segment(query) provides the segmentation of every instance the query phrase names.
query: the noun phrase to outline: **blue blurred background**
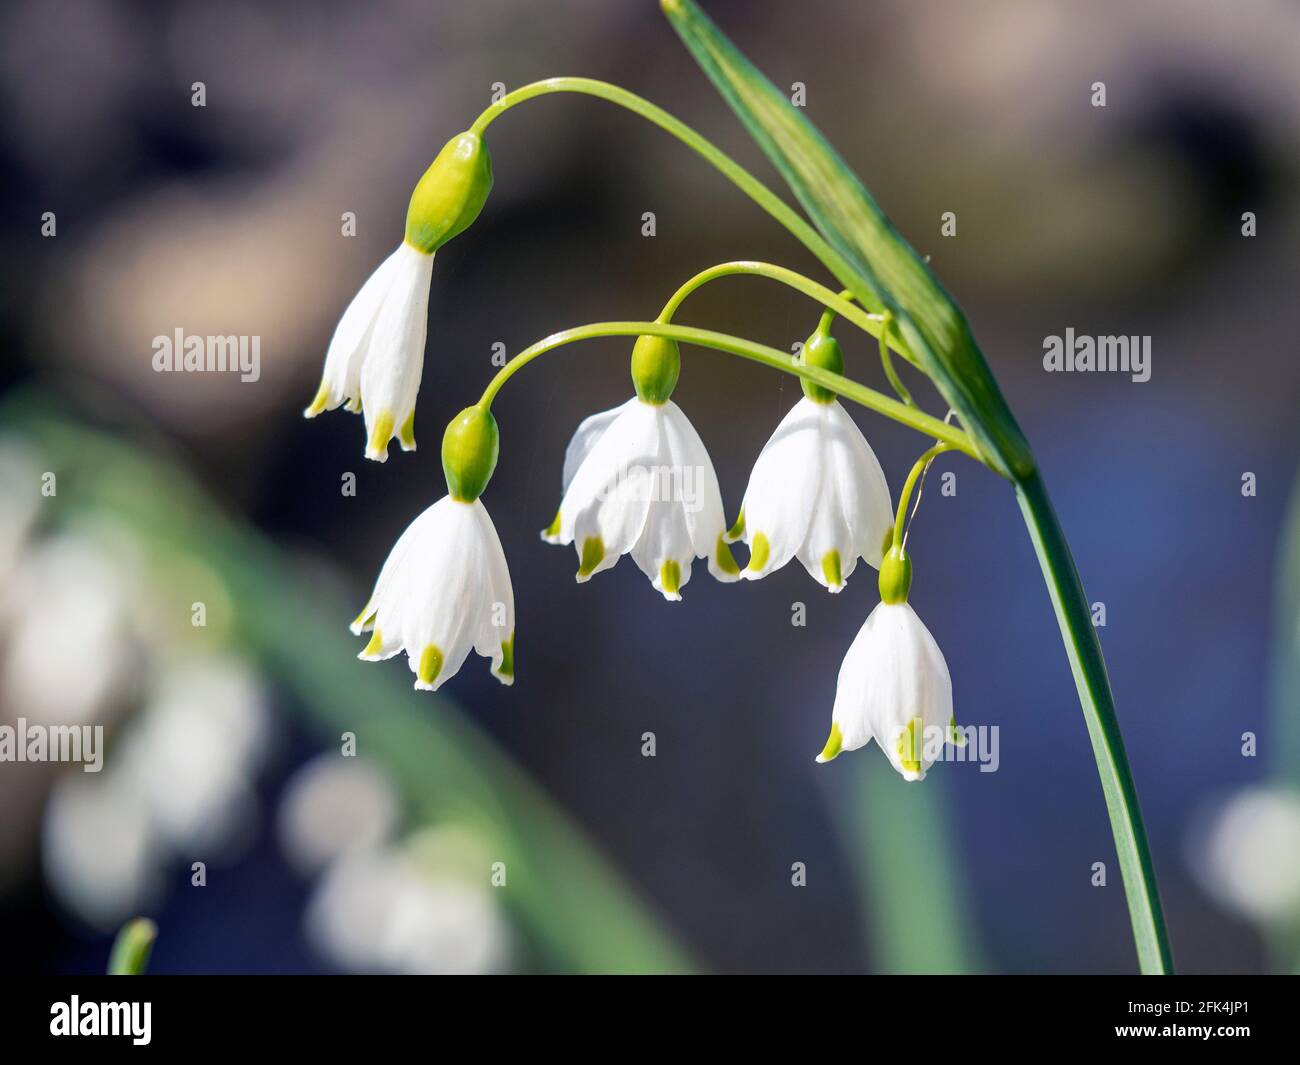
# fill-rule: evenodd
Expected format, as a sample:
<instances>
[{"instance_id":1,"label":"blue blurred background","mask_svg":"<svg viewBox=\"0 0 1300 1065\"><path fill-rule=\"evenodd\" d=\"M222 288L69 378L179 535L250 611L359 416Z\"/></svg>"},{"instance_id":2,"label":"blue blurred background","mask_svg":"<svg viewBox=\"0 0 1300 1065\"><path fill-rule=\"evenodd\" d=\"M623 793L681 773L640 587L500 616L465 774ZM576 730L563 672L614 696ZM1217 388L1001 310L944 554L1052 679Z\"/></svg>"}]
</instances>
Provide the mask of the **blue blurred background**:
<instances>
[{"instance_id":1,"label":"blue blurred background","mask_svg":"<svg viewBox=\"0 0 1300 1065\"><path fill-rule=\"evenodd\" d=\"M340 634L398 534L443 488L436 446L447 419L479 394L498 342L512 353L551 331L591 321L651 317L680 281L716 261L764 258L827 280L804 250L702 161L635 117L594 99L553 96L510 111L488 134L497 183L478 223L437 254L415 454L364 463L360 422L341 414L303 421L332 329L355 289L400 238L408 192L436 150L505 88L557 73L607 78L660 103L785 191L650 2L147 3L13 0L0 15L0 242L9 524L36 507L7 560L6 600L48 604L50 640L22 640L27 615L4 614L0 676L5 721L91 666L106 676L74 711L110 729L109 770L133 748L150 786L123 768L116 807L67 767L0 764L0 917L16 971L97 971L118 920L147 911L162 928L152 967L161 972L502 971L575 967L535 932L533 910L491 886L471 818L431 815L377 759L357 773L312 721L312 700L239 638L197 650L188 628L193 572L151 564L147 535L43 518L28 474L52 468L20 415L36 394L57 399L63 417L178 467L320 594L303 605ZM1300 913L1295 804L1272 792L1264 837L1222 836L1233 795L1279 778L1279 719L1269 711L1277 563L1297 455L1296 249L1300 9L1286 2L856 3L714 2L705 8L778 86L806 84L807 110L960 302L1037 453L1092 601L1105 603L1103 643L1154 852L1177 961L1183 971L1252 972L1278 964L1269 942ZM661 935L701 968L741 972L960 968L987 971L1132 971L1136 963L1104 805L1056 624L1009 486L958 460L955 496L930 483L908 541L916 563L913 603L945 650L960 723L1000 728L999 771L940 764L921 785L904 785L873 748L818 767L840 659L877 596L866 568L831 598L795 564L762 582L722 587L698 568L681 604L666 604L629 562L580 587L573 555L538 541L557 504L563 448L580 419L628 397L627 342L606 339L547 356L501 394L501 464L486 497L511 565L518 609L517 684L506 690L471 661L446 691L553 798L633 889ZM707 442L733 517L754 456L800 391L793 380L712 352L689 349L676 398ZM788 348L816 325L817 307L762 280L727 279L692 296L678 320ZM185 332L261 336L260 381L152 372L152 337ZM1065 332L1152 336L1152 378L1043 373L1043 338ZM895 491L924 442L906 429L856 410ZM849 374L884 388L872 342L841 327ZM347 663L364 755L369 673L406 669ZM205 701L194 730L150 725L167 706ZM113 604L91 639L83 597L102 585ZM179 816L175 796L204 773L217 782ZM196 654L221 674L207 691L179 663ZM192 888L192 862L212 854L206 888ZM196 763L166 775L171 742ZM348 938L353 921L375 922L368 943ZM429 946L375 951L373 937ZM1257 734L1259 756L1242 757L1243 732ZM579 870L557 889L583 897ZM219 772L194 752L227 752Z\"/></svg>"}]
</instances>

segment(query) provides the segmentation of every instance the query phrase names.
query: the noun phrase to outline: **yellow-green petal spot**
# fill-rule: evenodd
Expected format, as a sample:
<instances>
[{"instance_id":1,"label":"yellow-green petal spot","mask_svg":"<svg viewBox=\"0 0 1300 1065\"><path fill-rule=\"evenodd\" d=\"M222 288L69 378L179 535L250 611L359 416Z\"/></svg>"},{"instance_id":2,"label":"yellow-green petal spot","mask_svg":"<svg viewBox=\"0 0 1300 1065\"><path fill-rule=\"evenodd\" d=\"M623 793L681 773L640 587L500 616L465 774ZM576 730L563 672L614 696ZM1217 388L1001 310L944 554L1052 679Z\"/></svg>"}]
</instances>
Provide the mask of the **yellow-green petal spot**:
<instances>
[{"instance_id":1,"label":"yellow-green petal spot","mask_svg":"<svg viewBox=\"0 0 1300 1065\"><path fill-rule=\"evenodd\" d=\"M896 748L902 768L909 773L921 774L922 770L921 753L922 733L922 719L917 717L910 720L898 739Z\"/></svg>"},{"instance_id":2,"label":"yellow-green petal spot","mask_svg":"<svg viewBox=\"0 0 1300 1065\"><path fill-rule=\"evenodd\" d=\"M725 535L728 542L734 542L738 540L743 536L745 529L745 522L744 509L742 507L735 522Z\"/></svg>"},{"instance_id":3,"label":"yellow-green petal spot","mask_svg":"<svg viewBox=\"0 0 1300 1065\"><path fill-rule=\"evenodd\" d=\"M352 623L352 627L360 628L375 617L377 610L372 604L368 603L357 616Z\"/></svg>"},{"instance_id":4,"label":"yellow-green petal spot","mask_svg":"<svg viewBox=\"0 0 1300 1065\"><path fill-rule=\"evenodd\" d=\"M832 548L823 558L821 564L824 577L829 587L838 587L843 585L840 556L838 550Z\"/></svg>"},{"instance_id":5,"label":"yellow-green petal spot","mask_svg":"<svg viewBox=\"0 0 1300 1065\"><path fill-rule=\"evenodd\" d=\"M436 645L430 644L425 646L420 655L417 673L420 683L432 686L441 671L443 664L443 654Z\"/></svg>"},{"instance_id":6,"label":"yellow-green petal spot","mask_svg":"<svg viewBox=\"0 0 1300 1065\"><path fill-rule=\"evenodd\" d=\"M551 524L543 531L542 536L549 538L554 538L560 536L561 526L561 511L558 509Z\"/></svg>"},{"instance_id":7,"label":"yellow-green petal spot","mask_svg":"<svg viewBox=\"0 0 1300 1065\"><path fill-rule=\"evenodd\" d=\"M966 735L956 723L955 719L955 715L950 717L949 732L949 742L958 747L965 747L967 743Z\"/></svg>"},{"instance_id":8,"label":"yellow-green petal spot","mask_svg":"<svg viewBox=\"0 0 1300 1065\"><path fill-rule=\"evenodd\" d=\"M309 418L314 417L325 410L329 400L330 392L328 386L322 383L317 393L311 403L304 412L304 415Z\"/></svg>"},{"instance_id":9,"label":"yellow-green petal spot","mask_svg":"<svg viewBox=\"0 0 1300 1065\"><path fill-rule=\"evenodd\" d=\"M415 450L416 444L414 433L414 413L413 409L403 424L398 433L398 438L401 445L407 450Z\"/></svg>"},{"instance_id":10,"label":"yellow-green petal spot","mask_svg":"<svg viewBox=\"0 0 1300 1065\"><path fill-rule=\"evenodd\" d=\"M761 571L765 566L770 556L770 547L767 537L761 532L754 535L750 546L751 552L747 568L752 572Z\"/></svg>"},{"instance_id":11,"label":"yellow-green petal spot","mask_svg":"<svg viewBox=\"0 0 1300 1065\"><path fill-rule=\"evenodd\" d=\"M442 444L442 462L449 493L453 498L463 502L471 502L480 496L494 472L499 452L499 430L495 419L488 409L476 405L464 409L447 425Z\"/></svg>"},{"instance_id":12,"label":"yellow-green petal spot","mask_svg":"<svg viewBox=\"0 0 1300 1065\"><path fill-rule=\"evenodd\" d=\"M442 149L416 185L408 206L405 241L425 254L432 254L436 249L469 226L476 219L491 189L493 180L490 156L480 137L472 132L464 132L451 139Z\"/></svg>"},{"instance_id":13,"label":"yellow-green petal spot","mask_svg":"<svg viewBox=\"0 0 1300 1065\"><path fill-rule=\"evenodd\" d=\"M647 335L642 335L636 340L631 360L631 373L637 395L643 402L654 405L661 405L669 400L678 380L680 369L680 350L676 341L670 338Z\"/></svg>"},{"instance_id":14,"label":"yellow-green petal spot","mask_svg":"<svg viewBox=\"0 0 1300 1065\"><path fill-rule=\"evenodd\" d=\"M740 569L733 554L721 534L716 545L716 560L719 570L731 576L738 576Z\"/></svg>"},{"instance_id":15,"label":"yellow-green petal spot","mask_svg":"<svg viewBox=\"0 0 1300 1065\"><path fill-rule=\"evenodd\" d=\"M820 763L831 761L841 753L842 747L842 735L838 724L832 723L830 734L822 751L816 760Z\"/></svg>"},{"instance_id":16,"label":"yellow-green petal spot","mask_svg":"<svg viewBox=\"0 0 1300 1065\"><path fill-rule=\"evenodd\" d=\"M603 560L605 555L605 548L601 537L589 537L582 544L578 577L588 577Z\"/></svg>"},{"instance_id":17,"label":"yellow-green petal spot","mask_svg":"<svg viewBox=\"0 0 1300 1065\"><path fill-rule=\"evenodd\" d=\"M388 411L383 411L377 417L369 443L369 451L378 454L385 452L389 441L393 435L394 415Z\"/></svg>"},{"instance_id":18,"label":"yellow-green petal spot","mask_svg":"<svg viewBox=\"0 0 1300 1065\"><path fill-rule=\"evenodd\" d=\"M899 547L891 547L882 562L879 574L879 590L882 602L886 604L897 604L906 603L910 589L912 577L912 564L909 556Z\"/></svg>"},{"instance_id":19,"label":"yellow-green petal spot","mask_svg":"<svg viewBox=\"0 0 1300 1065\"><path fill-rule=\"evenodd\" d=\"M818 331L807 339L796 362L805 365L823 369L842 375L844 363L841 349L834 337L826 333ZM834 401L837 397L834 392L801 378L801 385L805 395L815 402L825 404Z\"/></svg>"},{"instance_id":20,"label":"yellow-green petal spot","mask_svg":"<svg viewBox=\"0 0 1300 1065\"><path fill-rule=\"evenodd\" d=\"M502 661L497 671L500 676L504 677L513 678L514 674L514 645L515 635L513 632L508 639L502 642L501 646L502 652Z\"/></svg>"},{"instance_id":21,"label":"yellow-green petal spot","mask_svg":"<svg viewBox=\"0 0 1300 1065\"><path fill-rule=\"evenodd\" d=\"M383 644L383 638L380 629L377 627L373 630L371 638L362 653L364 655L376 655L382 650Z\"/></svg>"},{"instance_id":22,"label":"yellow-green petal spot","mask_svg":"<svg viewBox=\"0 0 1300 1065\"><path fill-rule=\"evenodd\" d=\"M680 564L674 560L668 560L661 565L659 577L662 590L666 595L672 596L679 594L680 584Z\"/></svg>"}]
</instances>

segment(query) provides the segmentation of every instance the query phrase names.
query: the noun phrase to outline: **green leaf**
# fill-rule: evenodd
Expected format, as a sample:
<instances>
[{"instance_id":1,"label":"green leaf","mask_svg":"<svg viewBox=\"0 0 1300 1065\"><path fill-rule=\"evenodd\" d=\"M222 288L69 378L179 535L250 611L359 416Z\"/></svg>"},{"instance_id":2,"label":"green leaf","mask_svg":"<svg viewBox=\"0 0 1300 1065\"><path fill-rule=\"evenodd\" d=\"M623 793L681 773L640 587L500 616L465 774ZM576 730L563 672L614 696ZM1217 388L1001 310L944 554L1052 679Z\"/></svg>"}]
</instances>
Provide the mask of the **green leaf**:
<instances>
[{"instance_id":1,"label":"green leaf","mask_svg":"<svg viewBox=\"0 0 1300 1065\"><path fill-rule=\"evenodd\" d=\"M807 118L743 56L691 0L661 0L665 14L711 80L782 175L821 234L853 269L829 264L839 280L870 310L892 312L899 334L971 434L984 460L1001 475L1016 480L1034 472L1033 456L961 312L922 259L897 232L857 177Z\"/></svg>"},{"instance_id":2,"label":"green leaf","mask_svg":"<svg viewBox=\"0 0 1300 1065\"><path fill-rule=\"evenodd\" d=\"M157 928L153 921L146 918L135 918L123 926L115 940L110 955L108 975L143 975L147 967L157 935Z\"/></svg>"}]
</instances>

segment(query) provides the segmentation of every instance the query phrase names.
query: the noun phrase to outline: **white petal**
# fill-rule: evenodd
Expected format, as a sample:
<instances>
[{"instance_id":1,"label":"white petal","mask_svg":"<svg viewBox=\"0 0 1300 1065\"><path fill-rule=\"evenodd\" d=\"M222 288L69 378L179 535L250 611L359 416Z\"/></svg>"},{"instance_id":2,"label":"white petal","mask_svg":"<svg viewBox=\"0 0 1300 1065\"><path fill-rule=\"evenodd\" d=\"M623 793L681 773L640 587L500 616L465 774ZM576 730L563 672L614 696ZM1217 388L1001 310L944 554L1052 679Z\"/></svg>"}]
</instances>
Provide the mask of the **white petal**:
<instances>
[{"instance_id":1,"label":"white petal","mask_svg":"<svg viewBox=\"0 0 1300 1065\"><path fill-rule=\"evenodd\" d=\"M592 415L582 421L575 432L566 450L564 462L562 484L562 495L568 490L578 469L597 442L618 416L638 399L634 398L615 408Z\"/></svg>"},{"instance_id":2,"label":"white petal","mask_svg":"<svg viewBox=\"0 0 1300 1065\"><path fill-rule=\"evenodd\" d=\"M632 557L642 571L651 581L654 587L670 601L680 600L680 590L689 580L692 560L696 555L687 526L684 508L678 501L657 499L650 504L642 532L632 550ZM663 570L666 563L674 563L677 571L675 586L664 587Z\"/></svg>"},{"instance_id":3,"label":"white petal","mask_svg":"<svg viewBox=\"0 0 1300 1065\"><path fill-rule=\"evenodd\" d=\"M660 465L661 425L657 409L638 400L626 405L593 446L575 474L560 506L560 527L556 542L576 544L580 561L585 541L598 537L603 545L603 558L579 580L610 567L636 542L644 525L653 489L653 470Z\"/></svg>"},{"instance_id":4,"label":"white petal","mask_svg":"<svg viewBox=\"0 0 1300 1065\"><path fill-rule=\"evenodd\" d=\"M761 566L742 570L741 577L756 579L784 566L797 552L806 539L822 484L824 459L822 451L823 419L822 405L804 397L791 409L768 440L754 465L742 505L745 522L743 540L752 547L760 533L767 543L767 556Z\"/></svg>"},{"instance_id":5,"label":"white petal","mask_svg":"<svg viewBox=\"0 0 1300 1065\"><path fill-rule=\"evenodd\" d=\"M882 562L884 538L893 527L894 515L888 484L877 457L855 422L837 400L825 405L826 431L826 465L823 492L833 491L836 509L846 523L848 543L853 545L852 554L859 554L877 570Z\"/></svg>"},{"instance_id":6,"label":"white petal","mask_svg":"<svg viewBox=\"0 0 1300 1065\"><path fill-rule=\"evenodd\" d=\"M367 433L366 457L379 461L386 461L388 443L394 434L402 430L414 409L423 367L429 293L433 257L403 243L398 252L392 281L378 311L367 345L360 377L360 386Z\"/></svg>"},{"instance_id":7,"label":"white petal","mask_svg":"<svg viewBox=\"0 0 1300 1065\"><path fill-rule=\"evenodd\" d=\"M896 769L907 779L921 779L932 763L936 737L944 737L952 718L952 691L947 665L934 639L909 604L880 604L872 611L849 650L841 668L832 718L840 730L842 751L856 750L874 737ZM921 768L906 763L898 745L912 720L918 720L920 731L915 740L920 747L912 752Z\"/></svg>"},{"instance_id":8,"label":"white petal","mask_svg":"<svg viewBox=\"0 0 1300 1065\"><path fill-rule=\"evenodd\" d=\"M360 396L359 385L361 367L368 341L380 307L389 289L403 245L389 255L371 275L356 294L340 319L327 350L321 386L321 393L304 414L308 417L314 417L323 410L333 410L346 401L355 405Z\"/></svg>"},{"instance_id":9,"label":"white petal","mask_svg":"<svg viewBox=\"0 0 1300 1065\"><path fill-rule=\"evenodd\" d=\"M400 538L385 566L369 606L374 617L357 619L364 624L373 624L374 636L361 657L370 660L389 657L405 649L418 688L435 690L457 672L473 648L492 660L493 671L504 680L505 643L513 633L514 605L508 570L497 533L480 501L465 503L445 497L421 514ZM506 624L498 627L495 622L502 613ZM428 668L433 674L421 677L421 670Z\"/></svg>"},{"instance_id":10,"label":"white petal","mask_svg":"<svg viewBox=\"0 0 1300 1065\"><path fill-rule=\"evenodd\" d=\"M416 687L434 691L459 670L473 645L485 598L491 593L486 586L486 552L481 529L472 505L446 497L434 506L442 508L426 539L409 556L405 571L404 602L399 621L402 642L407 651L410 670L418 675L421 656L428 646L436 647L441 656L441 666L431 685L417 680ZM384 624L382 603L378 624Z\"/></svg>"},{"instance_id":11,"label":"white petal","mask_svg":"<svg viewBox=\"0 0 1300 1065\"><path fill-rule=\"evenodd\" d=\"M476 652L492 661L492 672L505 684L513 683L513 640L515 628L515 612L512 585L507 562L495 527L480 500L472 504L481 530L486 566L485 578L488 595L481 617L474 648ZM511 656L508 671L503 672L502 668L506 663L507 647Z\"/></svg>"},{"instance_id":12,"label":"white petal","mask_svg":"<svg viewBox=\"0 0 1300 1065\"><path fill-rule=\"evenodd\" d=\"M675 403L668 401L662 407L667 448L676 472L675 480L676 498L683 506L685 524L696 556L707 558L714 576L725 580L734 579L734 574L718 571L716 559L718 545L727 528L725 513L715 469L705 446L691 422Z\"/></svg>"}]
</instances>

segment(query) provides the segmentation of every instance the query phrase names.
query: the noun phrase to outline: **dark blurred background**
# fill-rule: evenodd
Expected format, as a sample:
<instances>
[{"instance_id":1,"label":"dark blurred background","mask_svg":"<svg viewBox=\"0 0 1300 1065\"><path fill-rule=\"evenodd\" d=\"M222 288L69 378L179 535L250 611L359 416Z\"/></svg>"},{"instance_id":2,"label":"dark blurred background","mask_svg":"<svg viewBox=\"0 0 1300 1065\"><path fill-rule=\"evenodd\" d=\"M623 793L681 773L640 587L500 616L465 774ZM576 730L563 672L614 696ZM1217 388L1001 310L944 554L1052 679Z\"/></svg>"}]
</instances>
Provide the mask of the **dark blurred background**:
<instances>
[{"instance_id":1,"label":"dark blurred background","mask_svg":"<svg viewBox=\"0 0 1300 1065\"><path fill-rule=\"evenodd\" d=\"M212 497L329 588L359 606L395 537L443 488L436 444L448 418L479 395L499 341L512 353L554 330L601 319L653 318L676 285L702 267L734 258L768 259L829 280L797 243L705 163L641 120L603 102L565 94L517 107L489 130L496 186L477 224L437 254L415 454L367 464L359 421L339 413L304 422L330 333L352 294L401 236L408 192L438 148L489 104L493 87L572 73L615 81L678 114L784 193L779 180L650 2L149 3L11 0L0 15L0 120L3 385L13 394L53 394L70 416L184 466ZM1296 274L1300 8L1289 2L712 2L705 9L779 87L806 84L807 110L963 307L1039 457L1092 601L1105 602L1103 643L1154 852L1176 957L1184 971L1249 972L1272 967L1268 928L1300 911L1300 814L1277 785L1269 697L1277 555L1297 456ZM575 818L699 967L725 971L845 971L905 967L908 939L877 908L882 871L912 849L965 941L953 967L995 971L1130 971L1135 959L1104 803L1051 608L1009 486L957 460L955 497L930 484L911 534L917 608L948 657L959 722L1000 727L1000 770L940 764L922 785L903 785L874 748L819 766L840 658L878 596L868 568L829 597L795 564L762 582L722 587L698 565L681 604L664 603L629 561L578 587L573 554L538 541L557 504L563 448L578 421L629 396L628 342L604 339L547 356L501 394L502 461L486 497L511 565L518 609L517 684L505 690L474 659L445 690ZM226 715L172 742L187 751L227 751L212 786L178 828L173 781L129 787L116 816L75 770L0 764L0 912L15 971L96 971L115 922L140 910L159 920L158 972L546 968L517 913L470 878L442 877L433 896L385 863L384 841L426 831L382 769L345 773L308 727L300 696L234 643L205 697L190 679L170 698ZM100 580L124 617L158 636L136 573L96 533L95 561L49 530L11 560L2 668L5 720L112 653L117 613L88 635L86 588ZM800 391L794 380L710 351L688 350L676 398L707 442L733 517L754 456ZM786 348L808 335L819 309L760 279L727 279L693 295L678 319ZM185 332L261 336L261 380L152 372L152 337ZM1043 373L1043 337L1065 332L1152 336L1152 378ZM435 959L366 954L339 929L403 891ZM77 711L124 737L147 734L167 690L122 695L120 663ZM924 441L901 427L855 410L895 490ZM191 857L216 823L227 857L204 891L191 890ZM884 388L872 342L841 326L849 374ZM904 812L924 787L929 820L860 825L858 803ZM371 865L337 870L356 833L371 833ZM474 845L443 825L432 849L462 855ZM43 602L49 639L20 640ZM157 671L192 652L163 643ZM1259 757L1242 757L1244 732L1258 734ZM357 497L340 494L342 472L357 473ZM916 377L913 391L935 411L938 397ZM643 732L656 732L657 757L641 757ZM57 237L41 236L42 213L56 212ZM356 237L340 235L342 213L356 212ZM656 212L657 236L640 235L644 211ZM807 887L791 886L793 862L806 863ZM807 627L791 626L793 603L807 604ZM1267 818L1231 804L1265 803Z\"/></svg>"}]
</instances>

